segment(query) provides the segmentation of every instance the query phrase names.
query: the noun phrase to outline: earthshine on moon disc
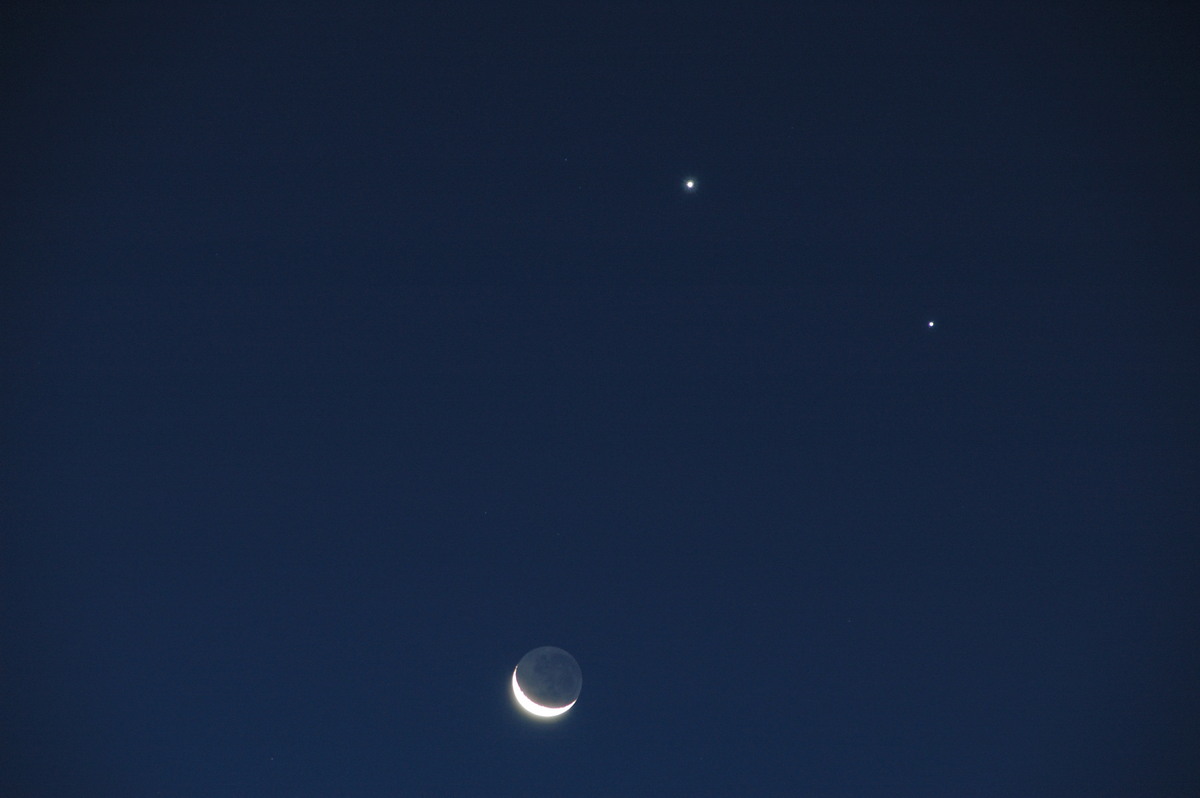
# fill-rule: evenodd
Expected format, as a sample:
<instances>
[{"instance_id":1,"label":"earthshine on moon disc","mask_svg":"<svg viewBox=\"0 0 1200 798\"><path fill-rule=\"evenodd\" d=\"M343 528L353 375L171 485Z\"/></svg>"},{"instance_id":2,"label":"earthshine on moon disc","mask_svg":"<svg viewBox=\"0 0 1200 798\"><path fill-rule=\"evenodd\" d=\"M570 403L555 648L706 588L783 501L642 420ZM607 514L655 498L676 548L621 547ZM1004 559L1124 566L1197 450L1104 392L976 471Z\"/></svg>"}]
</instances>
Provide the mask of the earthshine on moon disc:
<instances>
[{"instance_id":1,"label":"earthshine on moon disc","mask_svg":"<svg viewBox=\"0 0 1200 798\"><path fill-rule=\"evenodd\" d=\"M528 652L519 662L512 675L512 686L514 697L519 705L528 713L541 718L551 718L564 714L575 704L581 689L582 677L578 663L567 651L551 646L544 646Z\"/></svg>"}]
</instances>

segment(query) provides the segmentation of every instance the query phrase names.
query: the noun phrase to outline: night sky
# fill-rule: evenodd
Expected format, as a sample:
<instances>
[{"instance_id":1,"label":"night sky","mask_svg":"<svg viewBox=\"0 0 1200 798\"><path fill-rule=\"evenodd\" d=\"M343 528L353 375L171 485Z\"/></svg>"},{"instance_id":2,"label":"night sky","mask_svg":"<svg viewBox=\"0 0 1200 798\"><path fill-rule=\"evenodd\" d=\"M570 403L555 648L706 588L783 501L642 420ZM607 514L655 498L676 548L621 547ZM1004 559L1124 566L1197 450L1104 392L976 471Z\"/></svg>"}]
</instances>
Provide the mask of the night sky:
<instances>
[{"instance_id":1,"label":"night sky","mask_svg":"<svg viewBox=\"0 0 1200 798\"><path fill-rule=\"evenodd\" d=\"M0 33L0 795L25 797L632 796L1194 796L1200 793L1200 237L1200 28L1185 3L906 2L457 4L449 1L364 4L6 4ZM514 706L508 680L522 654L544 644L571 651L584 673L579 703L556 723L534 721Z\"/></svg>"}]
</instances>

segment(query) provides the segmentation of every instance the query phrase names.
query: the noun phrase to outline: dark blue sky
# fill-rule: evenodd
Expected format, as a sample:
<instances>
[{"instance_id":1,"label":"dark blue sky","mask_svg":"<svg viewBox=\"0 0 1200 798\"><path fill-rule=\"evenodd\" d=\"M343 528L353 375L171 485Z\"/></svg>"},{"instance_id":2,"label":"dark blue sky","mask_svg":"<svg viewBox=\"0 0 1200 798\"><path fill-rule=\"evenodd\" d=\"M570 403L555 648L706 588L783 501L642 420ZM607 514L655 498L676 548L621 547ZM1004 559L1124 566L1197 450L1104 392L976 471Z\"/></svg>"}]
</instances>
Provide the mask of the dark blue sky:
<instances>
[{"instance_id":1,"label":"dark blue sky","mask_svg":"<svg viewBox=\"0 0 1200 798\"><path fill-rule=\"evenodd\" d=\"M1185 796L1200 791L1200 578L1199 165L1195 18L1180 4L836 3L799 5L527 4L263 4L193 13L156 6L29 5L0 16L3 200L0 602L0 793L25 796ZM519 657L540 644L571 650L584 671L580 702L559 724L532 724L511 705L507 681Z\"/></svg>"}]
</instances>

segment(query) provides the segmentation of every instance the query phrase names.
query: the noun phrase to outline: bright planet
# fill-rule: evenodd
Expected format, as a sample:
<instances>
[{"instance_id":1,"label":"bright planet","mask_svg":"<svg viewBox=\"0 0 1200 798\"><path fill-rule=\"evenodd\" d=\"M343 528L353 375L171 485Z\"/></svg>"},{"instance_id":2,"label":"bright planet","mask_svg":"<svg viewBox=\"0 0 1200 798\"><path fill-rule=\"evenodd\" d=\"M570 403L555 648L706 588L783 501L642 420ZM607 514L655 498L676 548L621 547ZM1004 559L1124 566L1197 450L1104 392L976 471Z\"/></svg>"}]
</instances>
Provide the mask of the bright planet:
<instances>
[{"instance_id":1,"label":"bright planet","mask_svg":"<svg viewBox=\"0 0 1200 798\"><path fill-rule=\"evenodd\" d=\"M523 656L513 671L512 680L513 695L520 707L528 713L540 718L553 718L566 713L577 701L582 685L581 669L572 655L562 649L551 646L544 646L532 650Z\"/></svg>"}]
</instances>

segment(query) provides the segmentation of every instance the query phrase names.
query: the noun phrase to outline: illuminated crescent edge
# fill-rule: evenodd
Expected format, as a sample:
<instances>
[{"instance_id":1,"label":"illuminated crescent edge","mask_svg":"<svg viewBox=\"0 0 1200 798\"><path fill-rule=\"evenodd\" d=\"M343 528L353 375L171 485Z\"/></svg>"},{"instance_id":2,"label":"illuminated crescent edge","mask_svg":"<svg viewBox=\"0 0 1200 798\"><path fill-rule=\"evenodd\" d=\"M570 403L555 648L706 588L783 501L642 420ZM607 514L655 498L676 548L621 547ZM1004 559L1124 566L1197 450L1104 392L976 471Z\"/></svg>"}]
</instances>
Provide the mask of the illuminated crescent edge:
<instances>
[{"instance_id":1,"label":"illuminated crescent edge","mask_svg":"<svg viewBox=\"0 0 1200 798\"><path fill-rule=\"evenodd\" d=\"M514 696L520 706L526 711L536 716L547 718L558 716L568 711L577 702L573 700L570 704L560 707L547 707L538 704L524 694L519 687L517 679L517 669L514 668L512 679L512 687Z\"/></svg>"}]
</instances>

